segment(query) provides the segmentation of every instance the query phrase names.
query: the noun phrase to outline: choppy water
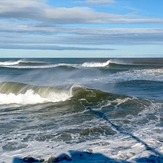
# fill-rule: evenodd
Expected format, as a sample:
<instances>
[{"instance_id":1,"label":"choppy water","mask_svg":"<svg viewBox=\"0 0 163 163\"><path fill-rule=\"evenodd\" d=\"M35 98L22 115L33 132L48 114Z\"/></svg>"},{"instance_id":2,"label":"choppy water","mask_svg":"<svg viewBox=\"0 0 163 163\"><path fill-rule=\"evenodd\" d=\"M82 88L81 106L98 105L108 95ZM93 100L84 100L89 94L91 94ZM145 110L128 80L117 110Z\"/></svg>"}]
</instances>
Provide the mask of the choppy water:
<instances>
[{"instance_id":1,"label":"choppy water","mask_svg":"<svg viewBox=\"0 0 163 163\"><path fill-rule=\"evenodd\" d=\"M91 151L91 158L75 158L75 162L120 162L124 161L131 162L162 162L163 148L163 59L0 59L0 150L1 162L9 163L14 161L16 157L24 157L29 156L46 159L52 156L57 156L65 153L69 155L80 152L86 152ZM95 159L92 158L94 153Z\"/></svg>"}]
</instances>

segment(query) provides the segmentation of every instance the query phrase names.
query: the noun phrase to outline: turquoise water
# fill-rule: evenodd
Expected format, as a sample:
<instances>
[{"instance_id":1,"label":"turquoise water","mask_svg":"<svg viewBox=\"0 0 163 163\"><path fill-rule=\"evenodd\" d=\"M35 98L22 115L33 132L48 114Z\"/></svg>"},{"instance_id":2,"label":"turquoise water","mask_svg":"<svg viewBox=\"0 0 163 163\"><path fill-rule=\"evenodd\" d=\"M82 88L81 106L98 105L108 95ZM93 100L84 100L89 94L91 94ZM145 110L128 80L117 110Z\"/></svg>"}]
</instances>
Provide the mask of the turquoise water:
<instances>
[{"instance_id":1,"label":"turquoise water","mask_svg":"<svg viewBox=\"0 0 163 163\"><path fill-rule=\"evenodd\" d=\"M58 155L71 150L77 150L86 151L91 149L94 153L98 152L116 160L133 162L137 159L144 157L150 157L151 154L157 157L161 157L163 152L162 142L163 126L163 100L162 96L163 84L163 59L51 59L46 58L42 59L0 59L0 142L1 144L0 155L2 155L3 161L10 162L17 156L24 157L29 155L37 158L39 157L46 158L53 154Z\"/></svg>"}]
</instances>

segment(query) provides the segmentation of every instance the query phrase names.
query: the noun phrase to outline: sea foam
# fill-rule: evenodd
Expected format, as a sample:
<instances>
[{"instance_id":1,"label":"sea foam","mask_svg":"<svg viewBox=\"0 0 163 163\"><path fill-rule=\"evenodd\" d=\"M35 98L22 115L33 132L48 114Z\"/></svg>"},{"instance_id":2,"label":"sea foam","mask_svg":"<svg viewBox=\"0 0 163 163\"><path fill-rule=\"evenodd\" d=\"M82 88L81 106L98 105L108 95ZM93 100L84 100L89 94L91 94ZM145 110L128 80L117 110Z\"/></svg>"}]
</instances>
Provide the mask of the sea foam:
<instances>
[{"instance_id":1,"label":"sea foam","mask_svg":"<svg viewBox=\"0 0 163 163\"><path fill-rule=\"evenodd\" d=\"M12 104L27 105L31 104L35 104L51 102L57 102L64 101L70 98L70 95L66 93L62 92L63 93L56 93L54 92L50 94L46 97L42 97L38 94L34 92L34 91L30 89L31 90L27 90L23 95L22 93L18 94L17 95L12 93L6 94L4 94L0 93L0 103L1 105Z\"/></svg>"},{"instance_id":2,"label":"sea foam","mask_svg":"<svg viewBox=\"0 0 163 163\"><path fill-rule=\"evenodd\" d=\"M110 64L110 60L109 60L105 62L86 62L82 64L82 67L105 67L109 65Z\"/></svg>"}]
</instances>

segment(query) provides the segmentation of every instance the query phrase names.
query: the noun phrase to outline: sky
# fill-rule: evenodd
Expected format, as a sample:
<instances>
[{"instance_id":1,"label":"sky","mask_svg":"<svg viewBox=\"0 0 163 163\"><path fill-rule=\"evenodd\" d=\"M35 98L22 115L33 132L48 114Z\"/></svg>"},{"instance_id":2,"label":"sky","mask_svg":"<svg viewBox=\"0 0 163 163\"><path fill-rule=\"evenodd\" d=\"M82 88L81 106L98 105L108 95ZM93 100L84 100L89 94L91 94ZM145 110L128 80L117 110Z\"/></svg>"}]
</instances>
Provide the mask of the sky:
<instances>
[{"instance_id":1,"label":"sky","mask_svg":"<svg viewBox=\"0 0 163 163\"><path fill-rule=\"evenodd\" d=\"M66 57L103 57L107 58L138 57L163 57L163 12L162 8L163 4L163 0L0 0L0 58L10 57L13 58L17 57L22 58L29 58L33 57L37 58L48 57L59 58Z\"/></svg>"}]
</instances>

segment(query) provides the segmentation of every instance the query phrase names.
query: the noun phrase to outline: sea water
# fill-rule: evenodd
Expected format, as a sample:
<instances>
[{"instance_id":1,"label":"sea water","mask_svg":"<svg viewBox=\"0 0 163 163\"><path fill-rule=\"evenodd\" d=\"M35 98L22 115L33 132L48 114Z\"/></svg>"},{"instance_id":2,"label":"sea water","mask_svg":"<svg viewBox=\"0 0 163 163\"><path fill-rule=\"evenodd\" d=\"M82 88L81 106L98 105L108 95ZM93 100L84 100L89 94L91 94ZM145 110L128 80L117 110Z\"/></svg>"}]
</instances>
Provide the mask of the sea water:
<instances>
[{"instance_id":1,"label":"sea water","mask_svg":"<svg viewBox=\"0 0 163 163\"><path fill-rule=\"evenodd\" d=\"M102 162L163 162L162 156L163 154L163 65L163 59L88 59L54 59L50 58L38 59L6 59L4 58L0 60L0 162L7 163L16 163L16 159L29 156L34 158L48 160L51 156L56 157L60 156L64 154L70 158L72 162Z\"/></svg>"}]
</instances>

